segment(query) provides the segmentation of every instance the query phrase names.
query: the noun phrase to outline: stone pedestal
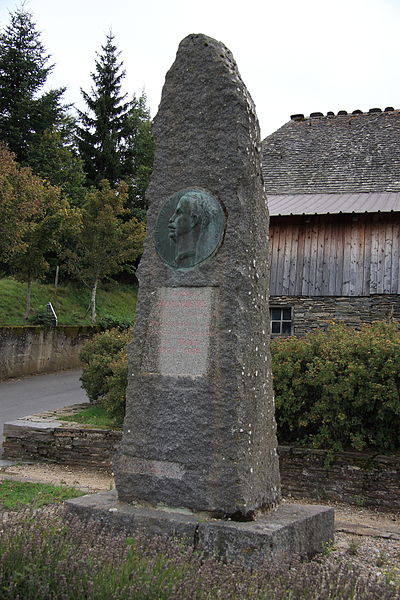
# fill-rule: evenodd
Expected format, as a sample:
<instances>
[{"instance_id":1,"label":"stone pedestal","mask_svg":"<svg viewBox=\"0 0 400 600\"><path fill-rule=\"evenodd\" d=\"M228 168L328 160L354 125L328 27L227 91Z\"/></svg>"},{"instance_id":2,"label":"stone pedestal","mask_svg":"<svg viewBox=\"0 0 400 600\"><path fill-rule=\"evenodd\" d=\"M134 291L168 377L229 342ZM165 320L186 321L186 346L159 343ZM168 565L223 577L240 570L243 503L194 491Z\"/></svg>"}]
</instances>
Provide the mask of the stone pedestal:
<instances>
[{"instance_id":1,"label":"stone pedestal","mask_svg":"<svg viewBox=\"0 0 400 600\"><path fill-rule=\"evenodd\" d=\"M125 532L130 536L144 534L151 537L156 535L178 540L207 555L214 555L230 562L240 560L252 568L267 560L279 561L291 555L308 558L324 550L326 543L333 538L334 512L332 508L314 505L283 504L255 521L245 522L213 519L203 513L197 513L189 510L168 508L158 509L119 502L115 490L68 500L66 504L69 512L85 520L95 519Z\"/></svg>"}]
</instances>

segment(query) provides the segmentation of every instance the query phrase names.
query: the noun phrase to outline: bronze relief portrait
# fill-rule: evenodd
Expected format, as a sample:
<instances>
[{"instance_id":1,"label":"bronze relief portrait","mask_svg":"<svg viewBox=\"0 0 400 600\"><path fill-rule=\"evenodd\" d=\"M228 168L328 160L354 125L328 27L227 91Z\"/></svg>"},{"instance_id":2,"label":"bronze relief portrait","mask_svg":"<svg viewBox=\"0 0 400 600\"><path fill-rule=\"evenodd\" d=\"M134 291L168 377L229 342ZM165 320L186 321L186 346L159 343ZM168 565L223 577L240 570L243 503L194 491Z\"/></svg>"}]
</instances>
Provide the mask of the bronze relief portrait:
<instances>
[{"instance_id":1,"label":"bronze relief portrait","mask_svg":"<svg viewBox=\"0 0 400 600\"><path fill-rule=\"evenodd\" d=\"M175 269L190 269L213 255L218 248L222 240L225 222L225 215L219 200L214 196L204 190L197 188L189 188L177 192L167 199L160 211L155 230L155 243L157 251L163 261Z\"/></svg>"}]
</instances>

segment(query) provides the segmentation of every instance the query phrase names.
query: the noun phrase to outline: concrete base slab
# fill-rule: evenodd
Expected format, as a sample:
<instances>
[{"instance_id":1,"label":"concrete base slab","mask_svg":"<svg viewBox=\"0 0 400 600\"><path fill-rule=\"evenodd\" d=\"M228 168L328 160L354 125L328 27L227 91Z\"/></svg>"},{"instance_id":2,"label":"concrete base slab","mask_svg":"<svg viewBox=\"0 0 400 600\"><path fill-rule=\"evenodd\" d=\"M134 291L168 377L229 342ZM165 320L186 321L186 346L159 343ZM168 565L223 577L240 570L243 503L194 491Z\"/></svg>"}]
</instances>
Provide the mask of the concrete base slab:
<instances>
[{"instance_id":1,"label":"concrete base slab","mask_svg":"<svg viewBox=\"0 0 400 600\"><path fill-rule=\"evenodd\" d=\"M291 555L309 558L323 550L326 544L334 538L334 510L329 507L313 505L295 505L285 504L254 521L244 522L214 519L203 513L195 513L186 509L174 509L165 507L153 508L119 502L115 490L67 500L65 503L68 513L85 520L96 519L107 525L126 531L127 535L144 534L150 536L166 536L177 539L208 555L216 555L228 561L240 560L252 566L259 564L265 560L278 560Z\"/></svg>"}]
</instances>

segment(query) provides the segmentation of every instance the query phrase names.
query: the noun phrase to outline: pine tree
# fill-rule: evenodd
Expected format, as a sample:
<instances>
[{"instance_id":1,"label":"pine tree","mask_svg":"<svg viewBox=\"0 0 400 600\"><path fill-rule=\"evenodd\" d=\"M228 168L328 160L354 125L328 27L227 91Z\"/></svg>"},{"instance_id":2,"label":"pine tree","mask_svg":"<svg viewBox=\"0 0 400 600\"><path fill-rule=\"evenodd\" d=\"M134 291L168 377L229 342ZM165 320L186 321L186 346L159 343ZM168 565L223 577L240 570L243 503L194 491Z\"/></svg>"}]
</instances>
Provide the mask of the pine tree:
<instances>
[{"instance_id":1,"label":"pine tree","mask_svg":"<svg viewBox=\"0 0 400 600\"><path fill-rule=\"evenodd\" d=\"M87 177L87 184L98 186L101 180L107 179L113 187L120 181L124 181L128 184L129 194L129 206L133 215L143 220L145 215L144 194L152 168L154 147L149 111L146 106L146 98L143 93L138 99L134 94L132 101L126 101L127 95L121 93L122 81L125 75L123 63L119 58L121 54L114 43L114 37L110 32L101 51L97 56L95 72L91 75L94 84L90 94L82 90L82 94L88 109L86 113L79 110L80 124L78 131L78 145Z\"/></svg>"},{"instance_id":2,"label":"pine tree","mask_svg":"<svg viewBox=\"0 0 400 600\"><path fill-rule=\"evenodd\" d=\"M28 161L30 166L35 174L45 178L54 186L60 187L64 195L73 206L80 206L84 200L85 190L84 186L85 174L83 168L82 160L77 156L71 147L67 145L60 131L54 130L46 130L35 145L28 154Z\"/></svg>"},{"instance_id":3,"label":"pine tree","mask_svg":"<svg viewBox=\"0 0 400 600\"><path fill-rule=\"evenodd\" d=\"M45 83L48 76L52 70L53 66L48 64L50 58L42 43L31 14L21 8L10 14L10 23L0 34L0 139L7 144L10 150L14 152L19 162L26 164L29 153L44 131L58 126L65 114L65 109L61 104L61 99L64 89L51 90L40 96L38 93Z\"/></svg>"},{"instance_id":4,"label":"pine tree","mask_svg":"<svg viewBox=\"0 0 400 600\"><path fill-rule=\"evenodd\" d=\"M81 125L78 129L78 146L84 163L88 184L98 186L101 180L106 179L113 185L124 178L125 154L126 150L125 139L127 131L127 119L132 103L125 101L127 94L121 95L121 83L125 75L123 64L119 59L120 53L114 43L114 35L109 33L105 44L95 63L96 69L91 75L94 84L90 94L81 89L83 97L88 108L87 112L78 111Z\"/></svg>"},{"instance_id":5,"label":"pine tree","mask_svg":"<svg viewBox=\"0 0 400 600\"><path fill-rule=\"evenodd\" d=\"M130 175L127 179L129 186L129 204L132 215L141 220L145 220L145 215L147 208L145 200L145 192L147 188L152 170L154 154L154 138L152 134L150 116L149 111L146 105L146 97L144 93L138 99L134 98L128 118L128 126L129 134L127 137L127 166L125 170Z\"/></svg>"}]
</instances>

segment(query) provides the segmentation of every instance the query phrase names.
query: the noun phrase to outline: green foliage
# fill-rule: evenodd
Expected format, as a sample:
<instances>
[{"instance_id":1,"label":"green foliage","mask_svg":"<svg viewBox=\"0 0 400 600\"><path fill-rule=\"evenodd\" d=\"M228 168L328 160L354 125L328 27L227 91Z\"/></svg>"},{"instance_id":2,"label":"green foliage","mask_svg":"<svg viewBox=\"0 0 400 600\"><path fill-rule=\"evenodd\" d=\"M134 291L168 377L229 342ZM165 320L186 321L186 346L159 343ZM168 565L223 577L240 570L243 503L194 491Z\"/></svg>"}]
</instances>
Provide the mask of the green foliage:
<instances>
[{"instance_id":1,"label":"green foliage","mask_svg":"<svg viewBox=\"0 0 400 600\"><path fill-rule=\"evenodd\" d=\"M101 428L120 428L121 424L121 420L118 418L111 415L102 407L95 405L78 412L78 413L71 415L59 415L58 420L77 423L85 425L92 425Z\"/></svg>"},{"instance_id":2,"label":"green foliage","mask_svg":"<svg viewBox=\"0 0 400 600\"><path fill-rule=\"evenodd\" d=\"M115 328L122 330L127 329L132 325L132 319L121 318L117 315L110 314L104 312L98 320L98 325L102 330L106 330L110 329Z\"/></svg>"},{"instance_id":3,"label":"green foliage","mask_svg":"<svg viewBox=\"0 0 400 600\"><path fill-rule=\"evenodd\" d=\"M332 560L308 561L266 561L253 570L235 562L227 564L183 545L174 539L158 536L145 537L143 533L127 539L126 533L103 527L93 520L87 523L70 516L66 521L57 516L26 513L19 518L5 519L2 524L2 542L0 546L0 597L4 600L111 600L313 600L392 600L397 597L391 573L387 579L390 585L361 573L356 566Z\"/></svg>"},{"instance_id":4,"label":"green foliage","mask_svg":"<svg viewBox=\"0 0 400 600\"><path fill-rule=\"evenodd\" d=\"M0 506L6 510L17 510L26 505L32 508L38 508L55 502L59 503L69 498L74 498L83 495L83 493L73 488L37 483L13 481L14 480L2 480L0 483Z\"/></svg>"},{"instance_id":5,"label":"green foliage","mask_svg":"<svg viewBox=\"0 0 400 600\"><path fill-rule=\"evenodd\" d=\"M68 263L68 270L92 290L91 304L93 324L97 321L96 303L97 287L101 282L125 268L128 261L134 262L141 253L144 237L144 225L133 218L126 219L128 210L123 207L127 196L127 186L121 182L116 189L112 189L108 181L103 180L99 190L93 188L87 192L86 201L82 209L82 227L76 239L75 249L68 249L65 253Z\"/></svg>"},{"instance_id":6,"label":"green foliage","mask_svg":"<svg viewBox=\"0 0 400 600\"><path fill-rule=\"evenodd\" d=\"M127 346L132 334L131 330L113 329L97 335L86 343L80 354L80 359L83 365L83 372L81 378L82 385L91 401L97 403L110 414L119 418L122 424L125 408L125 395L127 383Z\"/></svg>"},{"instance_id":7,"label":"green foliage","mask_svg":"<svg viewBox=\"0 0 400 600\"><path fill-rule=\"evenodd\" d=\"M111 374L105 378L105 382L107 387L107 391L99 400L99 404L122 425L125 413L126 403L126 391L128 375L128 368L126 347L125 347L119 351L115 358L110 364Z\"/></svg>"},{"instance_id":8,"label":"green foliage","mask_svg":"<svg viewBox=\"0 0 400 600\"><path fill-rule=\"evenodd\" d=\"M130 106L130 102L125 102L126 94L121 96L121 83L125 75L122 64L119 60L120 53L114 43L114 37L111 33L107 35L106 43L102 48L102 52L97 54L96 69L92 76L93 84L91 95L82 90L84 100L88 108L88 112L78 111L81 125L78 129L78 144L81 156L84 162L88 185L98 186L103 179L107 179L111 184L116 184L124 175L123 168L125 160L125 143L126 125Z\"/></svg>"},{"instance_id":9,"label":"green foliage","mask_svg":"<svg viewBox=\"0 0 400 600\"><path fill-rule=\"evenodd\" d=\"M15 153L19 162L26 164L29 151L43 132L59 125L65 115L65 109L61 104L61 99L64 89L50 90L40 96L39 93L52 69L48 64L49 58L42 43L31 14L22 7L10 14L10 22L0 34L0 139L7 144L11 151Z\"/></svg>"},{"instance_id":10,"label":"green foliage","mask_svg":"<svg viewBox=\"0 0 400 600\"><path fill-rule=\"evenodd\" d=\"M126 172L126 180L129 185L129 204L132 214L140 220L145 220L147 207L145 200L145 193L149 182L153 164L154 154L154 138L152 134L151 127L150 114L146 106L146 97L143 93L139 99L134 98L128 118L128 127L129 135L127 139L128 157Z\"/></svg>"},{"instance_id":11,"label":"green foliage","mask_svg":"<svg viewBox=\"0 0 400 600\"><path fill-rule=\"evenodd\" d=\"M32 286L32 311L38 310L50 301L57 315L59 325L90 325L91 319L87 312L90 296L89 292L86 287L75 284L66 284L60 285L56 288L52 285L34 282ZM118 323L132 323L135 308L136 296L136 289L133 285L113 284L108 284L98 291L98 309L99 321L105 315L110 322L112 317ZM25 285L12 278L2 278L0 282L0 325L18 326L26 324L23 317L24 311L24 303Z\"/></svg>"},{"instance_id":12,"label":"green foliage","mask_svg":"<svg viewBox=\"0 0 400 600\"><path fill-rule=\"evenodd\" d=\"M144 221L145 213L144 193L147 187L152 168L154 149L154 142L151 130L150 115L146 103L146 97L144 93L138 98L134 95L132 101L126 101L127 94L121 94L122 81L125 76L124 64L119 60L120 54L114 42L114 36L110 33L97 56L95 73L92 73L93 85L91 95L82 90L82 94L87 107L87 112L79 111L80 124L77 129L77 141L87 177L87 185L99 186L102 180L107 179L113 187L120 181L125 181L129 188L129 206L134 217Z\"/></svg>"},{"instance_id":13,"label":"green foliage","mask_svg":"<svg viewBox=\"0 0 400 600\"><path fill-rule=\"evenodd\" d=\"M60 189L49 184L31 173L29 168L20 168L11 155L4 149L0 153L0 162L5 164L5 173L0 179L0 216L5 215L0 227L0 233L4 235L3 259L13 271L17 279L28 284L26 299L25 319L29 317L31 306L31 290L33 281L44 277L48 271L50 266L47 259L50 252L57 256L61 254L63 238L78 232L80 221L80 213L78 209L71 209L67 200L61 196ZM28 206L27 214L20 209L32 200L32 206ZM10 245L9 242L15 234L16 242ZM17 232L13 231L13 226L17 228ZM7 216L12 217L8 221ZM14 180L13 175L17 176Z\"/></svg>"},{"instance_id":14,"label":"green foliage","mask_svg":"<svg viewBox=\"0 0 400 600\"><path fill-rule=\"evenodd\" d=\"M51 327L55 325L53 316L47 309L46 307L41 307L33 312L29 319L29 323L33 325L40 325L46 327Z\"/></svg>"},{"instance_id":15,"label":"green foliage","mask_svg":"<svg viewBox=\"0 0 400 600\"><path fill-rule=\"evenodd\" d=\"M340 325L332 325L328 331L309 335L304 338L278 338L272 341L272 357L278 429L278 436L281 442L302 444L320 448L330 448L334 450L374 448L380 451L392 451L400 449L400 334L395 323L378 322L371 325L364 325L359 332Z\"/></svg>"},{"instance_id":16,"label":"green foliage","mask_svg":"<svg viewBox=\"0 0 400 600\"><path fill-rule=\"evenodd\" d=\"M43 184L38 178L34 176L29 168L21 167L15 160L15 156L0 143L0 262L7 262L25 247L24 237L30 228L30 222L39 216L43 193Z\"/></svg>"},{"instance_id":17,"label":"green foliage","mask_svg":"<svg viewBox=\"0 0 400 600\"><path fill-rule=\"evenodd\" d=\"M44 131L37 141L34 147L30 148L28 155L28 161L34 172L38 175L47 179L52 185L60 187L64 196L75 206L80 206L83 201L85 192L84 183L85 177L82 161L75 153L72 148L67 146L60 131L54 129Z\"/></svg>"},{"instance_id":18,"label":"green foliage","mask_svg":"<svg viewBox=\"0 0 400 600\"><path fill-rule=\"evenodd\" d=\"M79 230L80 222L80 215L79 210L71 209L67 201L61 197L59 189L44 183L39 179L36 184L38 191L38 205L36 213L31 219L25 230L20 248L12 254L9 264L13 267L16 277L22 281L28 282L38 279L42 279L49 270L49 264L47 258L50 252L56 255L61 254L63 237Z\"/></svg>"},{"instance_id":19,"label":"green foliage","mask_svg":"<svg viewBox=\"0 0 400 600\"><path fill-rule=\"evenodd\" d=\"M23 168L16 162L13 155L5 147L0 145L0 258L15 274L18 279L27 283L25 318L29 317L31 305L31 290L33 280L42 279L49 269L48 254L52 253L56 256L61 253L63 237L78 230L80 219L80 211L71 209L66 199L62 198L60 190L32 174L30 168Z\"/></svg>"}]
</instances>

